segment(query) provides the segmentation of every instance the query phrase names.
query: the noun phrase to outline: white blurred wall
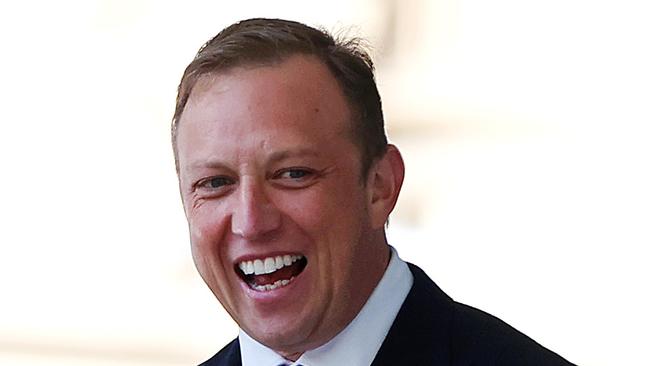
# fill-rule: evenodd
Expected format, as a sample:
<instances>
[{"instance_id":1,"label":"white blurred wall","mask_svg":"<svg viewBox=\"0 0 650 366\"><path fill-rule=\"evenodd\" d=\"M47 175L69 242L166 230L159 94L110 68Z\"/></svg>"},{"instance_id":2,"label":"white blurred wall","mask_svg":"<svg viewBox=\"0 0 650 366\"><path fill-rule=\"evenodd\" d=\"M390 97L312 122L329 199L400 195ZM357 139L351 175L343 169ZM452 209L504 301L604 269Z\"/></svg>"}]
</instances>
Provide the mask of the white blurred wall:
<instances>
[{"instance_id":1,"label":"white blurred wall","mask_svg":"<svg viewBox=\"0 0 650 366\"><path fill-rule=\"evenodd\" d=\"M648 5L640 1L411 1L249 2L70 1L30 1L0 5L0 102L1 110L0 149L0 365L187 365L203 361L236 335L236 327L192 269L187 231L176 185L168 131L178 82L183 69L201 44L231 22L251 16L284 17L337 30L355 24L352 33L366 36L372 42L390 138L403 150L408 170L403 193L388 232L401 256L422 266L451 297L495 314L575 363L597 365L645 363L650 301L647 288L650 208L649 137L650 63Z\"/></svg>"}]
</instances>

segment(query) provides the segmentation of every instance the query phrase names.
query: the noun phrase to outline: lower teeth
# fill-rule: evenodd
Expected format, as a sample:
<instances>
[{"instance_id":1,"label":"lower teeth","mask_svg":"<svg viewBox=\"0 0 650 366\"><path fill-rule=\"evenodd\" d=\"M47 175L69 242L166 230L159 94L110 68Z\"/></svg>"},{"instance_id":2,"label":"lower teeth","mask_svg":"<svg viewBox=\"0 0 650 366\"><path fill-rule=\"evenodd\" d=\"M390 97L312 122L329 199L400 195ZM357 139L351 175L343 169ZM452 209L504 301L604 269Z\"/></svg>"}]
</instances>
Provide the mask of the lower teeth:
<instances>
[{"instance_id":1,"label":"lower teeth","mask_svg":"<svg viewBox=\"0 0 650 366\"><path fill-rule=\"evenodd\" d=\"M284 280L279 280L272 284L260 285L253 283L251 285L252 288L258 291L268 291L276 289L280 287L283 287L287 285L292 282L295 277L291 277L289 280L283 279Z\"/></svg>"}]
</instances>

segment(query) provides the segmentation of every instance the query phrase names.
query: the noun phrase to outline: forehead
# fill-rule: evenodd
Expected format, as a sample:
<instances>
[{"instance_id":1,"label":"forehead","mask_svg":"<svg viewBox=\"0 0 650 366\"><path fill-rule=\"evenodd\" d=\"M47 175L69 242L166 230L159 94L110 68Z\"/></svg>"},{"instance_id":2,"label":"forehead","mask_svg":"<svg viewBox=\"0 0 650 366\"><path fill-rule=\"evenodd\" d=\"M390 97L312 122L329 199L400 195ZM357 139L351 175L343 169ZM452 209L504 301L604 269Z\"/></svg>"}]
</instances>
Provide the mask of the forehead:
<instances>
[{"instance_id":1,"label":"forehead","mask_svg":"<svg viewBox=\"0 0 650 366\"><path fill-rule=\"evenodd\" d=\"M325 65L312 56L294 56L274 65L234 68L222 73L206 75L199 79L192 92L179 122L177 132L177 141L179 153L179 162L188 157L198 158L201 149L219 149L222 153L225 147L254 148L260 144L282 144L289 145L293 142L309 143L351 137L351 114L346 100L337 82Z\"/></svg>"}]
</instances>

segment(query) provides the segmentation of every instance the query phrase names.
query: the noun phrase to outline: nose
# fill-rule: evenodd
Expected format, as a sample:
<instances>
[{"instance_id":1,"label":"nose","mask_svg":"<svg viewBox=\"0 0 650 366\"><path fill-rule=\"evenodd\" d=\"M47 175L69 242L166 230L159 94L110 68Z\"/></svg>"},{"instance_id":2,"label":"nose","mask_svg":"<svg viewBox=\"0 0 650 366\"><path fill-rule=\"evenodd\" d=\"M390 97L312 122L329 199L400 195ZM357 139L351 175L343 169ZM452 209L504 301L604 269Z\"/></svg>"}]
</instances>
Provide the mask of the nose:
<instances>
[{"instance_id":1,"label":"nose","mask_svg":"<svg viewBox=\"0 0 650 366\"><path fill-rule=\"evenodd\" d=\"M238 188L238 192L235 196L236 202L232 209L232 214L231 229L232 233L248 240L254 241L268 239L280 227L281 221L281 214L277 208L268 197L261 183L253 181L255 179L242 179Z\"/></svg>"}]
</instances>

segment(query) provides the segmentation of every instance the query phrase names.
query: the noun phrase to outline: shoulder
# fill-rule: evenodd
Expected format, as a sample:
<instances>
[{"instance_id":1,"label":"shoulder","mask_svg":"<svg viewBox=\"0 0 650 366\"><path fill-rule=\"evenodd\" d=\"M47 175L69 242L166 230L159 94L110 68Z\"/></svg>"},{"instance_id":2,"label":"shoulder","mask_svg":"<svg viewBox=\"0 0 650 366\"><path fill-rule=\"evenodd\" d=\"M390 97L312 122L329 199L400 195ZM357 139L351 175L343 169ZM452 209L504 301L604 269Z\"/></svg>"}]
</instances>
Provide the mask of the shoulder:
<instances>
[{"instance_id":1,"label":"shoulder","mask_svg":"<svg viewBox=\"0 0 650 366\"><path fill-rule=\"evenodd\" d=\"M200 364L199 366L241 366L241 361L240 348L238 339L235 339L223 348L216 354L212 357L206 361Z\"/></svg>"},{"instance_id":2,"label":"shoulder","mask_svg":"<svg viewBox=\"0 0 650 366\"><path fill-rule=\"evenodd\" d=\"M558 355L539 344L532 339L496 317L473 307L459 303L453 302L453 314L450 331L450 343L451 351L455 364L470 364L481 359L481 364L508 365L572 365Z\"/></svg>"},{"instance_id":3,"label":"shoulder","mask_svg":"<svg viewBox=\"0 0 650 366\"><path fill-rule=\"evenodd\" d=\"M418 313L417 318L421 321L428 318L424 313L443 314L444 320L439 316L430 318L436 322L428 326L433 337L429 339L439 341L446 339L449 354L448 359L452 365L466 365L470 364L491 365L571 365L570 363L498 318L478 309L455 301L444 293L418 266L409 265L414 277L414 285L409 295L417 304L411 303L410 308ZM417 325L420 330L423 325Z\"/></svg>"}]
</instances>

